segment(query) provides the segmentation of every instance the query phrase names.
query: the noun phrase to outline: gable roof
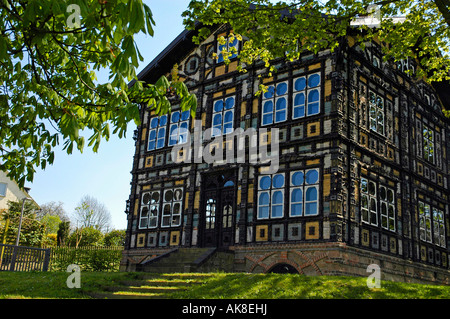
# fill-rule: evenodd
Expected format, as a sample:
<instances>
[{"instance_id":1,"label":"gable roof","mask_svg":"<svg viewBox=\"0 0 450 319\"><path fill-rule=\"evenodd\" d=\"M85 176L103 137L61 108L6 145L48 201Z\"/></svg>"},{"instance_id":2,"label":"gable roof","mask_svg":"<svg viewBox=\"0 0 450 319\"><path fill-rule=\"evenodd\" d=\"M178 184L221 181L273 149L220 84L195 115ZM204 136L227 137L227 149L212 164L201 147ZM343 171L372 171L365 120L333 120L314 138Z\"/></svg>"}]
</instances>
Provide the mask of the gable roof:
<instances>
[{"instance_id":1,"label":"gable roof","mask_svg":"<svg viewBox=\"0 0 450 319\"><path fill-rule=\"evenodd\" d=\"M198 22L195 25L195 29L191 30L186 29L182 32L160 53L138 74L138 80L148 83L155 83L161 76L170 72L173 66L189 54L197 45L192 40L198 33L198 29L203 25ZM439 82L432 82L431 86L435 91L439 98L442 105L445 109L450 110L450 81L441 81ZM292 13L287 12L282 12L283 16L289 17ZM129 83L129 88L134 84L135 80L134 80ZM210 28L213 30L220 26L216 25Z\"/></svg>"}]
</instances>

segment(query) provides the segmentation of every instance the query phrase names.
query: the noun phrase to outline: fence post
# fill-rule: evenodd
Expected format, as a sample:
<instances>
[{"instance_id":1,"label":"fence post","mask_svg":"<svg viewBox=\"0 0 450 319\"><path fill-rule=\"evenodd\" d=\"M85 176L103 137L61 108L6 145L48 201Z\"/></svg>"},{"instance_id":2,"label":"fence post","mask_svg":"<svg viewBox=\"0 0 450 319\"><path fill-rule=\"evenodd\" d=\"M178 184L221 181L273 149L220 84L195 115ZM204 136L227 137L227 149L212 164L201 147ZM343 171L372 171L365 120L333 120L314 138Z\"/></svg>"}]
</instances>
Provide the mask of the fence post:
<instances>
[{"instance_id":1,"label":"fence post","mask_svg":"<svg viewBox=\"0 0 450 319\"><path fill-rule=\"evenodd\" d=\"M10 220L11 219L7 218L5 224L4 232L3 232L1 244L5 245L6 243L6 238L10 222ZM3 258L4 252L5 247L3 246L1 247L0 256L0 266L1 266Z\"/></svg>"},{"instance_id":2,"label":"fence post","mask_svg":"<svg viewBox=\"0 0 450 319\"><path fill-rule=\"evenodd\" d=\"M50 258L50 253L51 249L49 248L45 250L44 260L43 267L42 271L48 271L48 269Z\"/></svg>"},{"instance_id":3,"label":"fence post","mask_svg":"<svg viewBox=\"0 0 450 319\"><path fill-rule=\"evenodd\" d=\"M15 267L16 261L18 251L18 247L16 244L13 249L12 261L11 262L10 271L15 271Z\"/></svg>"}]
</instances>

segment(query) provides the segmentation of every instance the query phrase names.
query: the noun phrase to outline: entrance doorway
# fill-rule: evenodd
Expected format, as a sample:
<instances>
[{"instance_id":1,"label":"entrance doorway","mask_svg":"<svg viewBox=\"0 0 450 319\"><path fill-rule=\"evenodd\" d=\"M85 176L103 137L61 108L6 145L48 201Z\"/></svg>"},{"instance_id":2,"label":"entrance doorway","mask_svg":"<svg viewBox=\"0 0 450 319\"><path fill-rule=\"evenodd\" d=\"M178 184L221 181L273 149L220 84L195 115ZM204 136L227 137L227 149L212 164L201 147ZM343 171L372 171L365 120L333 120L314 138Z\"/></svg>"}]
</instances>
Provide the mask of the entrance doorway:
<instances>
[{"instance_id":1,"label":"entrance doorway","mask_svg":"<svg viewBox=\"0 0 450 319\"><path fill-rule=\"evenodd\" d=\"M233 244L233 227L235 220L235 179L234 172L228 172L227 174L223 173L219 174L212 174L204 175L203 184L203 191L202 220L201 224L203 229L202 236L202 246L207 247L216 247L225 248Z\"/></svg>"}]
</instances>

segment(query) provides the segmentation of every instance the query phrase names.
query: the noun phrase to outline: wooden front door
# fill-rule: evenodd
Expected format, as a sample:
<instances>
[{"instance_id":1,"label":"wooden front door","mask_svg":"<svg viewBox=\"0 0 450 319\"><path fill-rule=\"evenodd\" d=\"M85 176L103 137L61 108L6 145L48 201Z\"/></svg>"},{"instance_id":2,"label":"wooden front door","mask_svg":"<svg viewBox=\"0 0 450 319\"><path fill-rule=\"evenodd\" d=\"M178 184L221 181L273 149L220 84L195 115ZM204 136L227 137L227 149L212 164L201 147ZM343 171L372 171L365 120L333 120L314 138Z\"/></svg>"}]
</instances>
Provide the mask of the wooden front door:
<instances>
[{"instance_id":1,"label":"wooden front door","mask_svg":"<svg viewBox=\"0 0 450 319\"><path fill-rule=\"evenodd\" d=\"M202 246L207 247L227 247L233 244L233 227L235 220L235 184L234 179L226 179L224 175L217 176L205 177L209 182L204 185L202 211L203 209L202 218L203 233L202 236Z\"/></svg>"}]
</instances>

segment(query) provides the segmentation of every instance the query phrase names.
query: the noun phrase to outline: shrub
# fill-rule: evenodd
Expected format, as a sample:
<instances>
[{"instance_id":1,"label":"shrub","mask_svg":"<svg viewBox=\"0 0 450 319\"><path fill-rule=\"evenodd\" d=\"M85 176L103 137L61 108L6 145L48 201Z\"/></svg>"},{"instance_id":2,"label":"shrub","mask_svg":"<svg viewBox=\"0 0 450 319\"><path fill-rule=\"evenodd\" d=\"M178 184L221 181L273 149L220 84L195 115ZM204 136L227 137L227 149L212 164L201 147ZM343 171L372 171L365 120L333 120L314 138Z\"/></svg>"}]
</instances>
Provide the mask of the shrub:
<instances>
[{"instance_id":1,"label":"shrub","mask_svg":"<svg viewBox=\"0 0 450 319\"><path fill-rule=\"evenodd\" d=\"M52 271L65 271L69 265L74 264L79 265L82 271L103 271L110 272L119 270L120 262L122 255L122 247L80 247L76 248L70 247L52 247L51 256L49 269Z\"/></svg>"}]
</instances>

